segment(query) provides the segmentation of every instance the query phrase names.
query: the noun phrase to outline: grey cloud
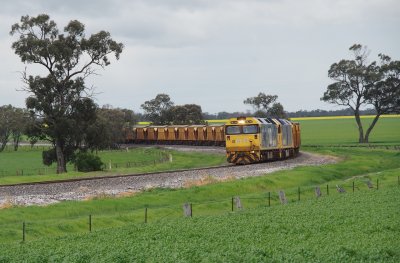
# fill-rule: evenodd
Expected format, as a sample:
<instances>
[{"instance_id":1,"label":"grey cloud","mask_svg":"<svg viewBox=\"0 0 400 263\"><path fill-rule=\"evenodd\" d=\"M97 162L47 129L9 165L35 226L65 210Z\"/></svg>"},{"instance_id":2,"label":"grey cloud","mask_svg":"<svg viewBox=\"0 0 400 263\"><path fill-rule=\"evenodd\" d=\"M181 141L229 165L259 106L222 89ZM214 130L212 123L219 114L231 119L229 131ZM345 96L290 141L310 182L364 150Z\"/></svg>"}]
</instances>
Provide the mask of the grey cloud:
<instances>
[{"instance_id":1,"label":"grey cloud","mask_svg":"<svg viewBox=\"0 0 400 263\"><path fill-rule=\"evenodd\" d=\"M329 65L338 60L349 56L348 47L355 42L366 44L374 51L387 53L396 59L400 59L400 37L395 33L400 22L400 2L396 0L307 0L303 1L259 0L134 0L64 1L46 0L16 1L3 1L0 11L0 57L3 62L0 66L0 105L11 103L22 106L26 94L14 91L22 85L17 74L9 72L20 71L25 67L13 53L10 47L12 39L8 34L12 23L17 22L22 14L34 16L40 13L48 13L61 29L70 19L77 19L84 23L89 34L103 29L109 31L115 40L125 43L126 47L119 62L114 63L98 76L88 79L88 84L96 86L101 93L98 97L98 104L108 103L137 110L142 102L152 98L159 92L168 92L177 103L191 102L201 104L207 112L246 110L243 99L263 91L279 95L279 100L290 110L333 107L321 102L319 98L330 81L326 76ZM33 65L27 65L32 70Z\"/></svg>"}]
</instances>

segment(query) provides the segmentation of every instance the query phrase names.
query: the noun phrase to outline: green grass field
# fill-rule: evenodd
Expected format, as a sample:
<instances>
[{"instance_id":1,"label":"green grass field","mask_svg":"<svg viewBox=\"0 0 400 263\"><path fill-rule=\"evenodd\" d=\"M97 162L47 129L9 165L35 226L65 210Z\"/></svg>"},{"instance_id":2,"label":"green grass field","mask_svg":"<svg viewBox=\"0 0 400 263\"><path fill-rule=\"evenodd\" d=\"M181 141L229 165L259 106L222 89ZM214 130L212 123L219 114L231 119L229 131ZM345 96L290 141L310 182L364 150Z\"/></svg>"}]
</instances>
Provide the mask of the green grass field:
<instances>
[{"instance_id":1,"label":"green grass field","mask_svg":"<svg viewBox=\"0 0 400 263\"><path fill-rule=\"evenodd\" d=\"M25 149L16 152L10 151L0 153L0 184L12 184L19 183L68 179L80 177L85 177L102 176L116 174L128 174L163 171L181 169L219 165L226 163L225 156L216 154L193 153L189 153L153 148L133 148L128 151L124 150L116 151L102 151L97 153L106 165L105 171L101 172L93 172L89 173L75 172L72 165L68 165L69 173L59 175L55 174L55 164L49 168L41 164L41 148L33 150ZM172 155L172 162L169 161L169 155ZM111 161L111 170L108 168Z\"/></svg>"},{"instance_id":2,"label":"green grass field","mask_svg":"<svg viewBox=\"0 0 400 263\"><path fill-rule=\"evenodd\" d=\"M262 207L234 213L227 212L217 216L199 216L192 218L179 218L157 223L141 224L129 223L125 226L99 231L56 238L46 238L21 244L0 244L0 262L283 262L398 262L400 258L399 241L400 228L399 217L400 187L392 186L378 191L374 190L326 196L321 198L292 203L284 206Z\"/></svg>"},{"instance_id":3,"label":"green grass field","mask_svg":"<svg viewBox=\"0 0 400 263\"><path fill-rule=\"evenodd\" d=\"M358 144L358 128L354 119L337 119L321 120L308 119L299 121L301 128L302 145L341 145ZM390 145L393 144L400 145L400 117L396 118L381 118L372 131L370 138L370 144L376 144ZM366 119L362 119L364 129L365 131L372 121L371 117Z\"/></svg>"}]
</instances>

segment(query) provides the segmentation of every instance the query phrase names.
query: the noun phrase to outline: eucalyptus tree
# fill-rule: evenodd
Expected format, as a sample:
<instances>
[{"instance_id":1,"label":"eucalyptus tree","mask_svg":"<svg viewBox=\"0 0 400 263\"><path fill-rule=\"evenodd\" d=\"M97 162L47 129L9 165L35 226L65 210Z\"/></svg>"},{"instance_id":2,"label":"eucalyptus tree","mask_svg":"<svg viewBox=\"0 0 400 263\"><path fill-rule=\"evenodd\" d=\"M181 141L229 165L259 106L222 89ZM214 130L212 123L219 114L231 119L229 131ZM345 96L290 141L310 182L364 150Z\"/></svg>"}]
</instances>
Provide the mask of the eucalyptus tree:
<instances>
[{"instance_id":1,"label":"eucalyptus tree","mask_svg":"<svg viewBox=\"0 0 400 263\"><path fill-rule=\"evenodd\" d=\"M155 98L151 100L147 101L144 102L141 106L147 119L151 121L154 124L158 124L162 125L164 124L168 124L169 120L169 118L168 114L170 109L174 104L171 100L169 95L167 94L157 94Z\"/></svg>"},{"instance_id":2,"label":"eucalyptus tree","mask_svg":"<svg viewBox=\"0 0 400 263\"><path fill-rule=\"evenodd\" d=\"M13 107L10 105L3 105L5 106L0 106L0 152L2 152L5 148L9 140L12 133L12 117Z\"/></svg>"},{"instance_id":3,"label":"eucalyptus tree","mask_svg":"<svg viewBox=\"0 0 400 263\"><path fill-rule=\"evenodd\" d=\"M359 143L365 143L369 142L369 135L382 114L399 112L400 88L399 84L400 80L400 61L392 61L390 57L380 54L381 62L377 63L376 61L368 62L369 51L366 47L359 44L355 44L348 49L353 53L354 59L349 60L343 59L331 65L328 75L334 82L328 86L321 100L331 103L343 106L350 107L353 111L358 128L359 136ZM377 114L365 133L360 114L361 108L366 105L372 105L374 106Z\"/></svg>"},{"instance_id":4,"label":"eucalyptus tree","mask_svg":"<svg viewBox=\"0 0 400 263\"><path fill-rule=\"evenodd\" d=\"M8 142L12 139L13 146L15 151L18 150L19 143L23 134L26 130L28 117L27 111L25 109L13 107L12 105L5 105L0 107L0 152L4 150Z\"/></svg>"},{"instance_id":5,"label":"eucalyptus tree","mask_svg":"<svg viewBox=\"0 0 400 263\"><path fill-rule=\"evenodd\" d=\"M286 114L285 112L282 104L276 101L278 97L277 95L268 95L262 92L260 92L257 96L253 97L250 97L244 100L244 104L252 105L255 110L255 115L259 117L269 117L286 118Z\"/></svg>"},{"instance_id":6,"label":"eucalyptus tree","mask_svg":"<svg viewBox=\"0 0 400 263\"><path fill-rule=\"evenodd\" d=\"M50 141L53 145L53 149L43 153L43 159L47 165L57 161L57 173L66 173L66 164L72 157L75 151L81 147L84 142L87 129L95 120L96 112L96 105L93 100L92 90L85 85L85 79L95 73L96 68L104 68L110 64L110 55L114 55L118 60L123 49L123 44L113 40L108 32L102 31L86 37L84 24L76 20L72 20L64 27L63 32L59 30L56 23L46 14L42 14L35 17L22 16L20 22L12 25L10 34L19 37L11 46L24 64L37 64L46 71L45 75L28 75L26 70L22 73L25 84L24 90L28 92L29 96L26 100L26 106L39 122L33 130L37 136Z\"/></svg>"}]
</instances>

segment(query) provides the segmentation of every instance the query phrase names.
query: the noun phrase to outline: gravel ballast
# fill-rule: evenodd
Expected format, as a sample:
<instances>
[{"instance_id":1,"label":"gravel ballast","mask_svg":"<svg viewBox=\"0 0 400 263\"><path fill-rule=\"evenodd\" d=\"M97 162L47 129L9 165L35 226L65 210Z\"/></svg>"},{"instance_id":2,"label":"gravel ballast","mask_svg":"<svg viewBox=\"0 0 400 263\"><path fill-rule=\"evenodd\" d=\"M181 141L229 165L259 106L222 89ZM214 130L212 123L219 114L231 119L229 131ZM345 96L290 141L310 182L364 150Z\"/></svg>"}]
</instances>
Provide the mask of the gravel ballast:
<instances>
[{"instance_id":1,"label":"gravel ballast","mask_svg":"<svg viewBox=\"0 0 400 263\"><path fill-rule=\"evenodd\" d=\"M298 166L322 165L338 162L336 157L320 155L303 152L296 158L273 162L239 166L233 165L228 167L207 169L200 169L192 171L167 172L145 175L139 175L110 178L86 180L70 182L55 182L47 184L32 184L0 187L0 206L11 205L45 205L67 200L86 200L96 196L115 196L138 192L144 190L157 187L166 188L180 188L189 186L198 181L212 178L213 181L220 181L265 175L280 170L291 169ZM204 151L218 153L225 150L198 148L197 151ZM179 150L187 150L190 148L183 148Z\"/></svg>"}]
</instances>

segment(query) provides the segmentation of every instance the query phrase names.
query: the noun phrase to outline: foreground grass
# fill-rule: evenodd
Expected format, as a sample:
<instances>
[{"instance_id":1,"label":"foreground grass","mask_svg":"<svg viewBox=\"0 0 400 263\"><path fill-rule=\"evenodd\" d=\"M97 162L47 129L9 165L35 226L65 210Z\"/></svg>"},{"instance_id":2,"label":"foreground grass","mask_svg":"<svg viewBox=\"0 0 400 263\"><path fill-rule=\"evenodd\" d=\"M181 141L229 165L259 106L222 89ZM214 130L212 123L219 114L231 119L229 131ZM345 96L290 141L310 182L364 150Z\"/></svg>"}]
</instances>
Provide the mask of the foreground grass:
<instances>
[{"instance_id":1,"label":"foreground grass","mask_svg":"<svg viewBox=\"0 0 400 263\"><path fill-rule=\"evenodd\" d=\"M0 185L44 181L71 179L81 177L87 177L111 175L165 171L179 169L183 169L218 165L227 163L224 155L218 154L211 154L191 152L191 153L167 150L156 148L135 148L128 151L124 150L120 151L103 151L98 154L107 167L105 171L101 172L82 173L73 171L73 167L69 166L69 172L65 174L55 174L53 170L49 171L44 166L40 168L32 168L37 166L41 161L41 151L39 150L0 153L0 181ZM38 175L38 173L46 171L49 173ZM172 162L168 159L171 154ZM111 163L111 169L108 168Z\"/></svg>"},{"instance_id":2,"label":"foreground grass","mask_svg":"<svg viewBox=\"0 0 400 263\"><path fill-rule=\"evenodd\" d=\"M88 231L88 215L92 214L93 218L94 229L122 226L128 223L141 223L144 219L144 208L148 206L148 222L154 222L159 221L163 222L182 216L182 204L190 201L193 205L195 215L214 215L225 213L231 209L231 196L240 196L245 209L266 206L268 193L271 192L271 206L279 205L277 191L284 189L290 202L298 201L298 187L300 187L301 200L314 199L314 187L320 185L325 196L325 186L329 184L330 195L337 195L335 188L336 183L342 186L350 193L354 182L357 191L367 191L366 182L371 179L375 186L377 178L381 189L396 185L400 171L400 152L380 149L373 150L365 149L321 148L317 149L310 149L319 153L339 156L343 160L339 163L317 167L298 167L292 170L277 172L266 176L211 184L204 186L195 186L185 189L152 189L136 195L117 199L113 198L102 198L85 202L65 202L45 207L16 207L0 210L0 242L7 242L21 240L21 229L22 221L27 222L27 239L31 240L45 236L49 237ZM208 175L209 182L213 182L213 175Z\"/></svg>"},{"instance_id":3,"label":"foreground grass","mask_svg":"<svg viewBox=\"0 0 400 263\"><path fill-rule=\"evenodd\" d=\"M224 215L174 219L162 223L146 224L130 224L123 227L66 237L43 239L22 244L0 244L0 262L165 262L278 262L282 261L331 262L365 261L370 262L400 262L400 238L400 211L398 207L400 200L400 187L390 187L378 191L364 191L352 194L332 195L318 199L304 201L281 206L253 209L237 213L225 213Z\"/></svg>"}]
</instances>

